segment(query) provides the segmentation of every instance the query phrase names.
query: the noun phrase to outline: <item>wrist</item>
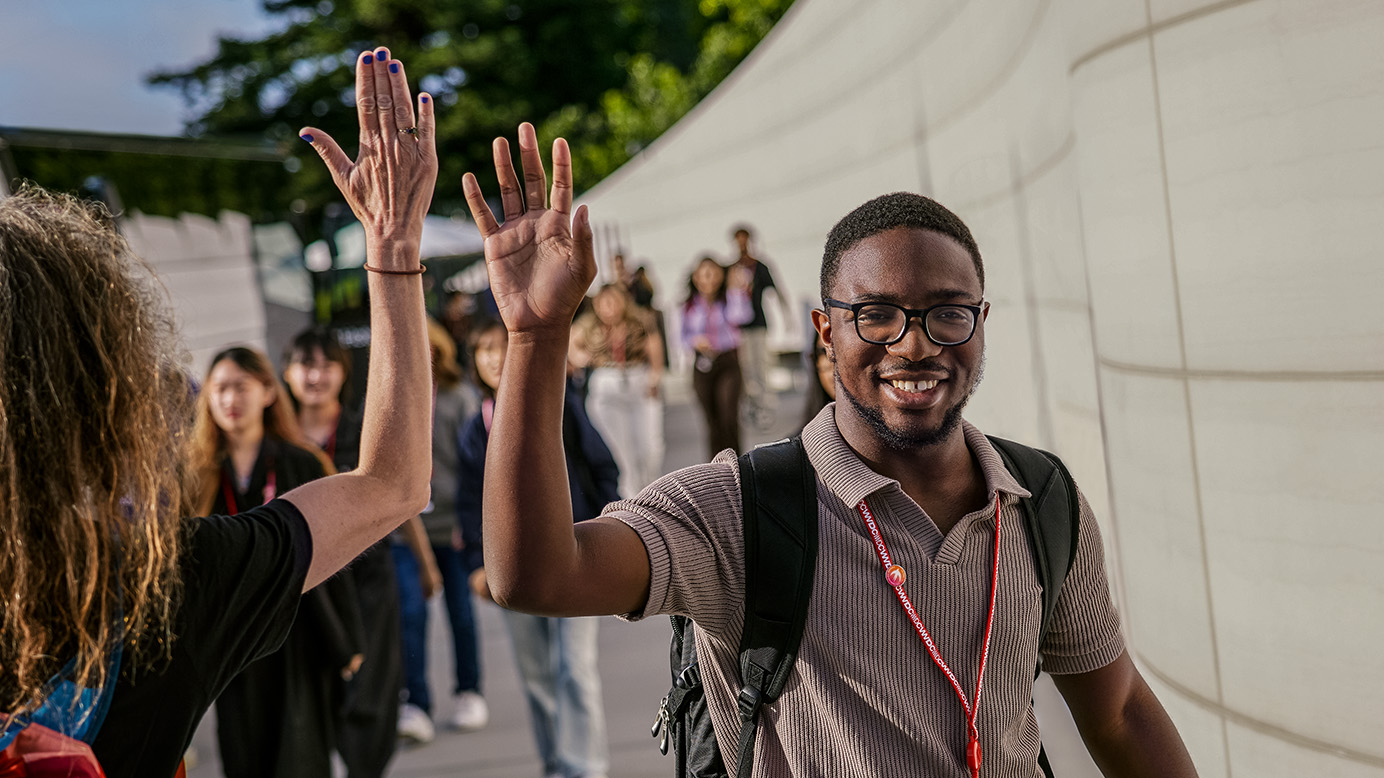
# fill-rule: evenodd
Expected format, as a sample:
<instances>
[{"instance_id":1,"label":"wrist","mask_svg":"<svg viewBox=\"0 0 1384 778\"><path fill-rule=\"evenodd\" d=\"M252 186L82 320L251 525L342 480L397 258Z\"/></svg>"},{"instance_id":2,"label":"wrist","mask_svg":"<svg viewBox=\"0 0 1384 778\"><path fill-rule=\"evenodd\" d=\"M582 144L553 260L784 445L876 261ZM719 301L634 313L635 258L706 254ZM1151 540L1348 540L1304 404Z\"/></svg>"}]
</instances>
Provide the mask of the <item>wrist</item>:
<instances>
[{"instance_id":1,"label":"wrist","mask_svg":"<svg viewBox=\"0 0 1384 778\"><path fill-rule=\"evenodd\" d=\"M420 241L412 236L390 235L367 236L366 243L366 252L367 264L392 270L408 270L420 267Z\"/></svg>"}]
</instances>

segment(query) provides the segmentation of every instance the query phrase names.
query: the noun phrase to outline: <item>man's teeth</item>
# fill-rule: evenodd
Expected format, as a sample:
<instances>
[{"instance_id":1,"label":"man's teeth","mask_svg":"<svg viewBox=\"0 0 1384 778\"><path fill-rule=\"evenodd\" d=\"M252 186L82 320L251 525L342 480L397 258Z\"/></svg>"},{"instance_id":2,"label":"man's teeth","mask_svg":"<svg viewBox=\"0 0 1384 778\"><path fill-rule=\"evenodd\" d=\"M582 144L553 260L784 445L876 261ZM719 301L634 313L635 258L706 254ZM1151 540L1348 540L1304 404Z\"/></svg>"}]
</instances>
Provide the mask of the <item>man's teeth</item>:
<instances>
[{"instance_id":1,"label":"man's teeth","mask_svg":"<svg viewBox=\"0 0 1384 778\"><path fill-rule=\"evenodd\" d=\"M936 386L938 382L937 380L923 381L899 381L895 380L890 382L892 386L903 391L913 393L921 392L929 390Z\"/></svg>"}]
</instances>

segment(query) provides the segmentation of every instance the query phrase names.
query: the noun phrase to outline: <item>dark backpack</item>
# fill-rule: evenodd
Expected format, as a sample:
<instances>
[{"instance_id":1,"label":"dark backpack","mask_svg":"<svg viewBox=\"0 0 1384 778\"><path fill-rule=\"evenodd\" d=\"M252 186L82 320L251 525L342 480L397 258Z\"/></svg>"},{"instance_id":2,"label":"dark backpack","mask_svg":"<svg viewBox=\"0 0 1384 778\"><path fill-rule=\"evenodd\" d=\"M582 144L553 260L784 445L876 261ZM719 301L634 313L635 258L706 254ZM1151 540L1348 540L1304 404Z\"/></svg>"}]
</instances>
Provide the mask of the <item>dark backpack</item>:
<instances>
[{"instance_id":1,"label":"dark backpack","mask_svg":"<svg viewBox=\"0 0 1384 778\"><path fill-rule=\"evenodd\" d=\"M670 653L673 686L663 700L651 730L664 754L673 746L676 778L750 778L760 705L778 699L792 670L811 598L817 546L817 518L816 477L799 437L759 447L739 458L745 552L746 606L739 656L742 687L737 699L741 723L734 773L727 770L712 727L701 679L691 621L685 617L671 616L673 631ZM1075 484L1060 459L1049 453L999 438L988 437L1012 475L1034 495L1021 501L1044 595L1039 640L1040 646L1076 551L1080 510ZM1053 774L1045 753L1040 749L1039 764L1048 778Z\"/></svg>"}]
</instances>

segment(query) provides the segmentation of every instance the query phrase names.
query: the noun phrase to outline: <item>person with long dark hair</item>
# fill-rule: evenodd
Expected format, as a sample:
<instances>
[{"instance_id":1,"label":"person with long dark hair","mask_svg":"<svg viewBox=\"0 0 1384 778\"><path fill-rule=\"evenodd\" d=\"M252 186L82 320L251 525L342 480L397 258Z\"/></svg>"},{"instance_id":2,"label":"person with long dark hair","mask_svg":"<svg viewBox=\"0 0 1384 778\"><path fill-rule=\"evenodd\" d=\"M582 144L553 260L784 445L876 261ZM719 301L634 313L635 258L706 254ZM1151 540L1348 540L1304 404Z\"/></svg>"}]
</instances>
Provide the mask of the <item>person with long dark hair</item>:
<instances>
[{"instance_id":1,"label":"person with long dark hair","mask_svg":"<svg viewBox=\"0 0 1384 778\"><path fill-rule=\"evenodd\" d=\"M709 255L699 261L688 281L688 294L682 310L682 342L694 355L693 387L707 423L709 458L726 449L741 451L739 409L743 386L738 350L740 339L739 325L750 320L752 313L747 292L748 280L738 268L732 274Z\"/></svg>"},{"instance_id":2,"label":"person with long dark hair","mask_svg":"<svg viewBox=\"0 0 1384 778\"><path fill-rule=\"evenodd\" d=\"M807 385L802 422L803 428L812 421L826 405L835 400L835 385L833 364L820 337L813 329L811 337L812 345L806 361Z\"/></svg>"},{"instance_id":3,"label":"person with long dark hair","mask_svg":"<svg viewBox=\"0 0 1384 778\"><path fill-rule=\"evenodd\" d=\"M206 490L186 483L191 391L167 294L101 208L30 187L0 201L0 474L0 589L8 599L0 615L0 763L6 770L23 763L28 745L46 733L84 740L92 756L82 768L114 778L174 776L202 715L238 673L285 642L302 597L427 503L430 393L418 246L437 171L433 104L425 93L415 107L401 64L383 48L358 55L356 96L361 151L354 161L321 129L303 130L365 230L373 345L359 468L284 490L276 482L273 499L232 516L199 517L194 505ZM253 472L241 495L266 496ZM376 111L387 98L394 110Z\"/></svg>"},{"instance_id":4,"label":"person with long dark hair","mask_svg":"<svg viewBox=\"0 0 1384 778\"><path fill-rule=\"evenodd\" d=\"M400 595L389 541L378 542L365 552L340 577L351 578L364 630L364 664L344 688L337 707L337 748L347 769L348 778L379 778L396 750L398 723L397 700L401 684L400 623ZM283 376L305 436L323 449L336 468L344 473L358 466L362 417L348 402L351 357L328 328L313 327L296 334L286 350ZM438 588L440 577L417 517L406 522L400 533L413 540L420 562L414 566L422 580L419 585L428 597Z\"/></svg>"},{"instance_id":5,"label":"person with long dark hair","mask_svg":"<svg viewBox=\"0 0 1384 778\"><path fill-rule=\"evenodd\" d=\"M228 778L311 776L330 778L336 684L356 674L364 659L365 633L352 576L337 576L304 595L299 614L282 648L244 668L217 698L217 735L224 775ZM189 454L193 487L197 490L196 510L200 514L234 516L271 501L281 493L337 471L325 454L302 435L287 398L276 380L269 360L262 353L246 347L232 347L215 354L199 396Z\"/></svg>"}]
</instances>

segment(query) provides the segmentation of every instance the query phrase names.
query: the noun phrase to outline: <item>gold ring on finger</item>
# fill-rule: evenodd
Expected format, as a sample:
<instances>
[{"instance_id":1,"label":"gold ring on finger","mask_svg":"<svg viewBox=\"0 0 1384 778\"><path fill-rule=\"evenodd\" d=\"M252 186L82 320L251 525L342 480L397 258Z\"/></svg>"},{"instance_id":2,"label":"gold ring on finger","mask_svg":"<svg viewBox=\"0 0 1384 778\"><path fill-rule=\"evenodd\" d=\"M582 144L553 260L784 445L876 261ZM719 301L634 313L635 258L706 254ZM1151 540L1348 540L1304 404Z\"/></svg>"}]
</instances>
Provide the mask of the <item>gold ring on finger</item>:
<instances>
[{"instance_id":1,"label":"gold ring on finger","mask_svg":"<svg viewBox=\"0 0 1384 778\"><path fill-rule=\"evenodd\" d=\"M416 136L419 132L417 127L409 127L407 128L403 128L396 130L400 134L405 134L409 135Z\"/></svg>"}]
</instances>

